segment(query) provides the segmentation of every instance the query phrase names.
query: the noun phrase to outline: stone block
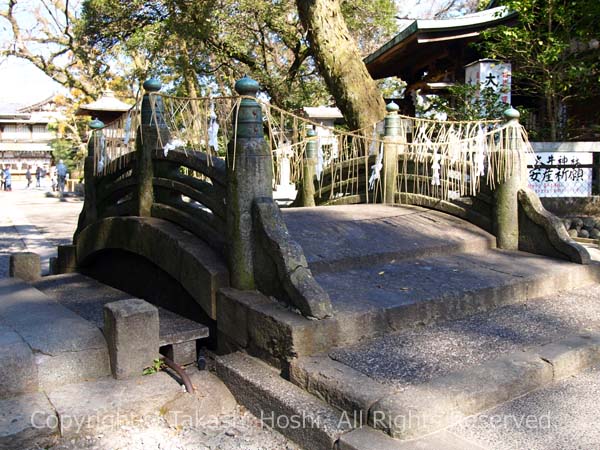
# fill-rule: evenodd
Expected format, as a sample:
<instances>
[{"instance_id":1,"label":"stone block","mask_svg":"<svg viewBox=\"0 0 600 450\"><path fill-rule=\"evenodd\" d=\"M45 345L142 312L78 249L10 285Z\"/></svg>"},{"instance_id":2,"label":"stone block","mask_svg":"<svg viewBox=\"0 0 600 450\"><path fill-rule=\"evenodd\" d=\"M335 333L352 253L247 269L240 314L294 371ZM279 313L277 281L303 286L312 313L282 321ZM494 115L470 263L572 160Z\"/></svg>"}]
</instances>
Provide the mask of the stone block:
<instances>
[{"instance_id":1,"label":"stone block","mask_svg":"<svg viewBox=\"0 0 600 450\"><path fill-rule=\"evenodd\" d=\"M370 408L368 422L371 427L378 429L397 439L412 439L441 429L462 420L465 416L458 408L453 396L442 390L434 389L426 384L421 386L414 386L401 392L382 398Z\"/></svg>"},{"instance_id":2,"label":"stone block","mask_svg":"<svg viewBox=\"0 0 600 450\"><path fill-rule=\"evenodd\" d=\"M9 266L9 276L19 278L25 281L32 281L41 278L41 268L40 257L38 254L31 252L21 252L19 253L14 253L10 255Z\"/></svg>"},{"instance_id":3,"label":"stone block","mask_svg":"<svg viewBox=\"0 0 600 450\"><path fill-rule=\"evenodd\" d=\"M76 272L77 268L77 262L76 245L60 245L57 249L57 267L58 273L71 273Z\"/></svg>"},{"instance_id":4,"label":"stone block","mask_svg":"<svg viewBox=\"0 0 600 450\"><path fill-rule=\"evenodd\" d=\"M11 397L22 393L36 391L38 387L38 373L31 348L27 345L19 335L10 329L0 326L0 398Z\"/></svg>"},{"instance_id":5,"label":"stone block","mask_svg":"<svg viewBox=\"0 0 600 450\"><path fill-rule=\"evenodd\" d=\"M367 420L370 407L380 399L394 393L394 389L383 385L363 374L343 364L333 360L326 356L298 357L290 363L290 380L310 393L325 400L331 405L345 411L359 423L363 424Z\"/></svg>"},{"instance_id":6,"label":"stone block","mask_svg":"<svg viewBox=\"0 0 600 450\"><path fill-rule=\"evenodd\" d=\"M111 365L111 371L114 377L118 379L140 376L146 367L151 366L159 351L159 322L158 309L146 301L139 299L126 299L104 305L104 331L108 346Z\"/></svg>"},{"instance_id":7,"label":"stone block","mask_svg":"<svg viewBox=\"0 0 600 450\"><path fill-rule=\"evenodd\" d=\"M352 418L313 396L297 386L283 379L278 372L254 358L239 352L217 358L216 364L217 374L225 383L239 402L247 408L267 426L274 428L303 447L312 450L331 450L341 435L351 430L353 425Z\"/></svg>"},{"instance_id":8,"label":"stone block","mask_svg":"<svg viewBox=\"0 0 600 450\"><path fill-rule=\"evenodd\" d=\"M462 413L468 415L475 413L520 396L547 384L552 381L552 367L533 353L522 352L510 354L501 358L436 379L429 384L433 389L452 397Z\"/></svg>"},{"instance_id":9,"label":"stone block","mask_svg":"<svg viewBox=\"0 0 600 450\"><path fill-rule=\"evenodd\" d=\"M596 333L585 333L580 335L570 336L558 342L547 344L541 347L538 352L540 358L549 363L552 367L554 380L558 380L578 373L582 370L599 362L600 360L600 335Z\"/></svg>"},{"instance_id":10,"label":"stone block","mask_svg":"<svg viewBox=\"0 0 600 450\"><path fill-rule=\"evenodd\" d=\"M66 351L50 355L39 353L35 354L35 360L37 368L40 388L44 390L58 386L93 379L102 378L110 375L109 355L106 347L101 348L88 348L77 351Z\"/></svg>"},{"instance_id":11,"label":"stone block","mask_svg":"<svg viewBox=\"0 0 600 450\"><path fill-rule=\"evenodd\" d=\"M168 345L160 352L173 361L177 364L183 366L195 363L197 359L196 344L196 340L191 340L193 341L189 341Z\"/></svg>"},{"instance_id":12,"label":"stone block","mask_svg":"<svg viewBox=\"0 0 600 450\"><path fill-rule=\"evenodd\" d=\"M58 437L58 418L45 394L36 392L0 401L0 449L10 450L32 448L44 448L51 446Z\"/></svg>"}]
</instances>

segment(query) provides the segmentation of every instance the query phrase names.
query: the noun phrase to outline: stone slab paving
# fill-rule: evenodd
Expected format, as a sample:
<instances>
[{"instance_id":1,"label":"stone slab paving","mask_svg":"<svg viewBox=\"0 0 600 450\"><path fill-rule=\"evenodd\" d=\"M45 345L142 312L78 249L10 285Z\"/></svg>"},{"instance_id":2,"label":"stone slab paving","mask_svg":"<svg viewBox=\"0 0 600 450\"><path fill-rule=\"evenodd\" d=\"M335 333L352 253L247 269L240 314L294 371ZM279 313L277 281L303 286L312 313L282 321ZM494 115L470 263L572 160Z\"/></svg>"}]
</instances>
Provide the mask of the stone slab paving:
<instances>
[{"instance_id":1,"label":"stone slab paving","mask_svg":"<svg viewBox=\"0 0 600 450\"><path fill-rule=\"evenodd\" d=\"M509 305L463 319L402 331L351 347L336 349L329 353L332 358L347 365L379 382L401 389L408 385L422 383L437 377L497 358L504 354L522 351L551 342L586 329L600 331L600 284L572 290L518 304Z\"/></svg>"},{"instance_id":2,"label":"stone slab paving","mask_svg":"<svg viewBox=\"0 0 600 450\"><path fill-rule=\"evenodd\" d=\"M69 273L44 277L29 284L46 294L88 321L94 324L100 329L104 329L104 320L103 309L105 304L121 300L133 298L130 294L106 285L79 273ZM197 323L163 308L159 306L160 346L208 337L208 328L202 326Z\"/></svg>"},{"instance_id":3,"label":"stone slab paving","mask_svg":"<svg viewBox=\"0 0 600 450\"><path fill-rule=\"evenodd\" d=\"M15 183L11 192L0 191L0 277L8 277L8 257L11 252L18 251L30 251L40 254L42 261L42 273L48 273L50 257L56 256L56 249L58 245L64 245L72 243L73 234L76 228L78 217L83 205L83 198L73 197L62 199L46 196L47 189L35 188L26 189L22 183Z\"/></svg>"},{"instance_id":4,"label":"stone slab paving","mask_svg":"<svg viewBox=\"0 0 600 450\"><path fill-rule=\"evenodd\" d=\"M42 389L52 386L109 375L108 349L104 337L98 328L56 301L17 279L1 279L0 284L0 322L18 334L33 353L39 386ZM20 361L29 361L25 351ZM6 394L0 391L0 396Z\"/></svg>"},{"instance_id":5,"label":"stone slab paving","mask_svg":"<svg viewBox=\"0 0 600 450\"><path fill-rule=\"evenodd\" d=\"M412 260L398 260L387 263L333 272L322 273L315 276L317 280L330 295L335 310L342 313L366 311L371 309L396 308L437 299L456 297L472 292L514 285L554 273L557 277L569 270L577 271L580 267L571 263L518 252L507 252L496 250L490 250L476 254L464 253Z\"/></svg>"}]
</instances>

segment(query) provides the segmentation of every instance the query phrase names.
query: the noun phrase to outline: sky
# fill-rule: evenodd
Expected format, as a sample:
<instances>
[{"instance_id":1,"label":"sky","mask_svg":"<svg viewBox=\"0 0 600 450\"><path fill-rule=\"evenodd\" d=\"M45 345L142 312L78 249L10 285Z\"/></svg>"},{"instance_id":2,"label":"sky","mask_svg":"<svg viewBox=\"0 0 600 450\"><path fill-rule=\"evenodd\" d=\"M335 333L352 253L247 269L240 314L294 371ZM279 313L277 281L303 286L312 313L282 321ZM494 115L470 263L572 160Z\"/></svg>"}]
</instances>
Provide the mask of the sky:
<instances>
[{"instance_id":1,"label":"sky","mask_svg":"<svg viewBox=\"0 0 600 450\"><path fill-rule=\"evenodd\" d=\"M64 93L65 89L60 85L47 76L30 62L12 57L7 59L0 64L0 103L17 103L27 105L43 100L57 93Z\"/></svg>"},{"instance_id":2,"label":"sky","mask_svg":"<svg viewBox=\"0 0 600 450\"><path fill-rule=\"evenodd\" d=\"M31 104L45 99L57 93L65 93L66 89L48 77L31 63L27 61L11 57L0 62L0 103L10 103ZM420 17L427 14L434 4L443 3L448 0L406 0L401 3L404 7L410 6L409 11ZM0 41L5 43L12 40L12 36L6 25L0 26ZM31 5L35 5L38 0L20 0L24 11ZM0 7L5 8L7 0L0 0ZM28 21L27 12L23 17Z\"/></svg>"}]
</instances>

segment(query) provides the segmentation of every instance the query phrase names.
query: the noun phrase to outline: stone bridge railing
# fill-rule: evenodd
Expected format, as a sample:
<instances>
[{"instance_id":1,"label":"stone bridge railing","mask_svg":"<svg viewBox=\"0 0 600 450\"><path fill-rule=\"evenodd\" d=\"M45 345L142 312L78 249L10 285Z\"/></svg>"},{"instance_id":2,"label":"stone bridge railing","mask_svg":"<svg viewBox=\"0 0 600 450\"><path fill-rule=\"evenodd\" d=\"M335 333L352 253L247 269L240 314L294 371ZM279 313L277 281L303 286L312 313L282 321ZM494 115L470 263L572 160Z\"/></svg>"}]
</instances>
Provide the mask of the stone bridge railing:
<instances>
[{"instance_id":1,"label":"stone bridge railing","mask_svg":"<svg viewBox=\"0 0 600 450\"><path fill-rule=\"evenodd\" d=\"M101 155L106 153L102 122L91 121L92 134L85 163L85 201L75 236L89 225L109 217L124 216L155 217L175 223L205 241L228 262L231 287L243 290L257 289L287 302L306 316L322 319L331 315L332 309L328 295L314 280L300 246L290 239L285 223L272 195L272 167L271 152L264 137L261 107L254 99L259 85L248 77L236 82L236 89L241 98L234 112L236 120L225 159L207 152L187 150L183 147L166 150L165 145L170 142L170 130L165 119L162 98L154 94L160 89L160 83L150 80L144 83L145 92L140 109L140 124L136 134L135 149L110 160L103 160Z\"/></svg>"},{"instance_id":2,"label":"stone bridge railing","mask_svg":"<svg viewBox=\"0 0 600 450\"><path fill-rule=\"evenodd\" d=\"M527 187L526 153L532 152L525 130L519 123L519 112L512 108L506 109L504 121L456 122L443 122L399 116L397 104L389 103L381 137L353 136L354 141L365 141L361 148L372 150L333 162L317 176L317 140L313 131L309 131L303 161L303 179L295 206L311 206L326 204L379 202L389 204L412 204L440 210L467 220L494 234L499 248L510 250L521 250L583 263L589 262L589 255L585 249L571 240L558 219L543 208L536 194Z\"/></svg>"}]
</instances>

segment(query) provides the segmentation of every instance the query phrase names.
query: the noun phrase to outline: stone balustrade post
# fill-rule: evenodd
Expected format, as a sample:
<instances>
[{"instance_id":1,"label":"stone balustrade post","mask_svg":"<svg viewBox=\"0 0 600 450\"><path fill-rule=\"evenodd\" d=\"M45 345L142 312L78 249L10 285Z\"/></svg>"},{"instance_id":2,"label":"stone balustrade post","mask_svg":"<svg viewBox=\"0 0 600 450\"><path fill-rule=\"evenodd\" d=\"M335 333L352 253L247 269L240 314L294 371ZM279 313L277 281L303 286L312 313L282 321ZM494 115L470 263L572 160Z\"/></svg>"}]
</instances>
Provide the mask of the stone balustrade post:
<instances>
[{"instance_id":1,"label":"stone balustrade post","mask_svg":"<svg viewBox=\"0 0 600 450\"><path fill-rule=\"evenodd\" d=\"M103 129L105 125L102 121L95 119L88 124L91 130L91 135L88 144L88 152L84 162L84 210L85 226L97 220L96 178L98 169L97 165L104 150L102 147L104 142L103 135Z\"/></svg>"},{"instance_id":2,"label":"stone balustrade post","mask_svg":"<svg viewBox=\"0 0 600 450\"><path fill-rule=\"evenodd\" d=\"M305 152L305 157L303 163L302 201L302 206L309 207L315 207L315 202L314 198L315 196L314 180L316 175L317 153L317 138L316 140L317 132L312 128L307 131L307 140Z\"/></svg>"},{"instance_id":3,"label":"stone balustrade post","mask_svg":"<svg viewBox=\"0 0 600 450\"><path fill-rule=\"evenodd\" d=\"M504 112L504 117L508 124L506 141L510 147L504 151L512 152L510 160L513 164L511 174L499 183L495 191L494 225L498 248L509 250L518 250L519 242L518 190L521 189L523 181L523 171L526 167L526 162L521 160L524 154L521 147L520 128L518 120L520 116L519 112L515 109L511 107Z\"/></svg>"},{"instance_id":4,"label":"stone balustrade post","mask_svg":"<svg viewBox=\"0 0 600 450\"><path fill-rule=\"evenodd\" d=\"M273 175L271 155L264 137L261 106L252 98L243 98L233 116L237 117L236 136L231 141L228 147L227 173L228 177L227 190L227 257L232 287L243 290L255 289L254 264L255 234L253 230L252 208L254 200L260 198L272 198ZM255 97L259 87L258 83L245 76L234 85L238 94L248 97Z\"/></svg>"},{"instance_id":5,"label":"stone balustrade post","mask_svg":"<svg viewBox=\"0 0 600 450\"><path fill-rule=\"evenodd\" d=\"M399 106L392 101L386 107L387 113L384 122L384 134L383 179L383 202L387 204L393 204L395 201L395 196L397 192L398 160L398 138L400 131L401 120L398 114Z\"/></svg>"},{"instance_id":6,"label":"stone balustrade post","mask_svg":"<svg viewBox=\"0 0 600 450\"><path fill-rule=\"evenodd\" d=\"M157 108L153 108L152 103L160 99L152 98L151 94L160 90L161 84L159 80L155 79L148 79L142 84L145 91L142 101L141 110L141 123L139 132L137 133L136 146L136 162L134 175L137 179L135 195L136 205L136 215L148 217L151 215L151 210L154 199L154 191L153 186L154 170L152 158L153 153L161 146L161 139L157 125L163 118L158 114L154 114Z\"/></svg>"}]
</instances>

